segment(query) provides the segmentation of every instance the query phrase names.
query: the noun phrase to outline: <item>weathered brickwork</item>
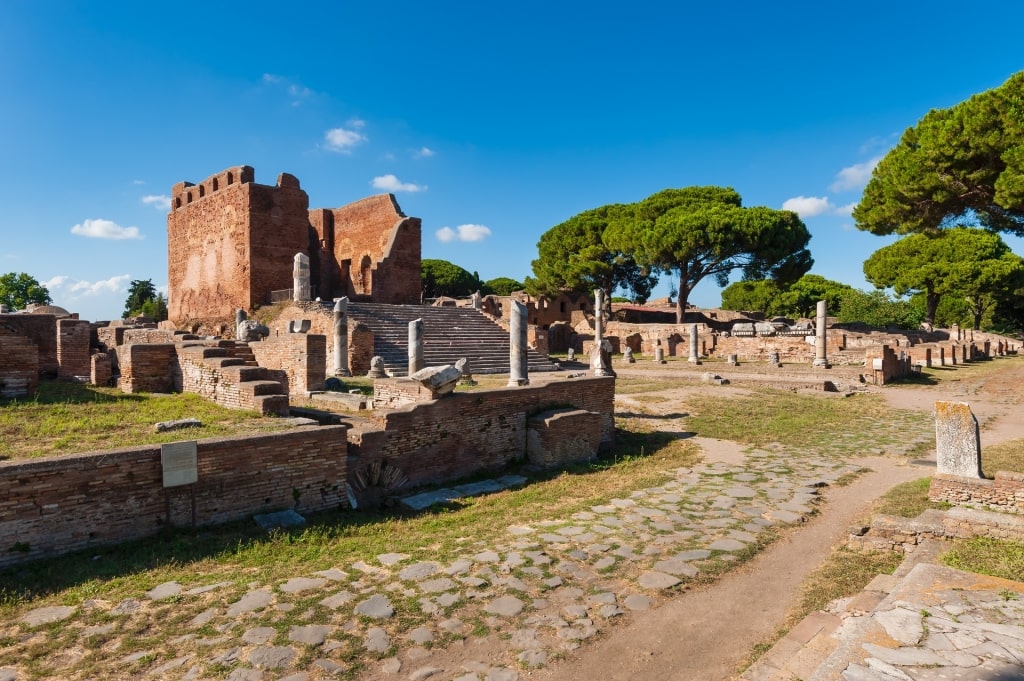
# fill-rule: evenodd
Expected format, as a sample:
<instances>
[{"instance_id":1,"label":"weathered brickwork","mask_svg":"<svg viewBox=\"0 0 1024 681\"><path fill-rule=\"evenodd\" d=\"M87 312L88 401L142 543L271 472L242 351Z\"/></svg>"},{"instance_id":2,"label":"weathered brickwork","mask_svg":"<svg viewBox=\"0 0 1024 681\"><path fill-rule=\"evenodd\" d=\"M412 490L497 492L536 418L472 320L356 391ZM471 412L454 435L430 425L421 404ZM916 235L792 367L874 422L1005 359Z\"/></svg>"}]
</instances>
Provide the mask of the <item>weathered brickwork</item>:
<instances>
[{"instance_id":1,"label":"weathered brickwork","mask_svg":"<svg viewBox=\"0 0 1024 681\"><path fill-rule=\"evenodd\" d=\"M344 296L360 301L400 304L418 304L421 298L421 219L406 217L391 193L368 197L338 209L318 209L309 212L309 220L319 240L319 247L315 254L320 269L314 276L319 285L320 296L325 299Z\"/></svg>"},{"instance_id":2,"label":"weathered brickwork","mask_svg":"<svg viewBox=\"0 0 1024 681\"><path fill-rule=\"evenodd\" d=\"M37 346L31 339L15 334L0 321L0 398L26 397L35 395L38 389L39 365L39 354Z\"/></svg>"},{"instance_id":3,"label":"weathered brickwork","mask_svg":"<svg viewBox=\"0 0 1024 681\"><path fill-rule=\"evenodd\" d=\"M343 296L375 302L412 303L420 300L420 219L406 217L391 194L374 196L341 208L309 210L308 196L294 176L282 172L275 186L256 184L252 167L239 166L220 172L197 185L182 181L172 189L172 209L168 217L169 319L181 327L228 330L234 327L234 310L249 310L268 301L271 291L292 289L292 258L299 252L310 257L310 276L319 297L326 299Z\"/></svg>"},{"instance_id":4,"label":"weathered brickwork","mask_svg":"<svg viewBox=\"0 0 1024 681\"><path fill-rule=\"evenodd\" d=\"M110 385L112 377L112 363L109 356L104 353L98 353L90 356L90 381L91 385L104 386Z\"/></svg>"},{"instance_id":5,"label":"weathered brickwork","mask_svg":"<svg viewBox=\"0 0 1024 681\"><path fill-rule=\"evenodd\" d=\"M69 319L58 319L57 324L57 338L58 378L63 380L82 379L90 376L91 367L90 356L90 326L89 321Z\"/></svg>"},{"instance_id":6,"label":"weathered brickwork","mask_svg":"<svg viewBox=\"0 0 1024 681\"><path fill-rule=\"evenodd\" d=\"M413 404L431 402L434 398L431 390L419 382L406 378L395 378L374 380L373 407L391 409Z\"/></svg>"},{"instance_id":7,"label":"weathered brickwork","mask_svg":"<svg viewBox=\"0 0 1024 681\"><path fill-rule=\"evenodd\" d=\"M123 344L116 349L120 371L118 386L124 393L149 392L171 393L175 390L174 380L175 366L177 362L176 345L169 343L161 344Z\"/></svg>"},{"instance_id":8,"label":"weathered brickwork","mask_svg":"<svg viewBox=\"0 0 1024 681\"><path fill-rule=\"evenodd\" d=\"M1003 511L1015 513L1024 513L1024 474L1000 471L996 473L994 480L969 478L943 474L934 475L930 484L929 499L933 501L950 503L956 505L966 504L989 507Z\"/></svg>"},{"instance_id":9,"label":"weathered brickwork","mask_svg":"<svg viewBox=\"0 0 1024 681\"><path fill-rule=\"evenodd\" d=\"M529 417L553 408L568 406L601 414L600 444L609 444L614 441L614 378L586 378L536 386L452 394L438 400L393 411L369 412L381 429L350 433L350 450L354 456L353 468L384 462L401 470L413 486L447 482L485 471L497 470L525 456L527 423ZM576 433L565 433L565 437L572 438Z\"/></svg>"},{"instance_id":10,"label":"weathered brickwork","mask_svg":"<svg viewBox=\"0 0 1024 681\"><path fill-rule=\"evenodd\" d=\"M543 412L528 419L526 456L531 463L544 467L560 467L589 460L596 456L601 443L601 433L602 419L601 414L585 410L564 408Z\"/></svg>"},{"instance_id":11,"label":"weathered brickwork","mask_svg":"<svg viewBox=\"0 0 1024 681\"><path fill-rule=\"evenodd\" d=\"M176 354L180 369L181 391L198 394L226 408L252 410L265 415L287 415L289 404L287 393L288 378L284 371L255 366L248 366L239 360L232 357L226 349L197 346L185 346Z\"/></svg>"},{"instance_id":12,"label":"weathered brickwork","mask_svg":"<svg viewBox=\"0 0 1024 681\"><path fill-rule=\"evenodd\" d=\"M355 376L366 375L370 368L370 363L374 353L374 333L369 327L361 323L349 323L349 361L351 373Z\"/></svg>"},{"instance_id":13,"label":"weathered brickwork","mask_svg":"<svg viewBox=\"0 0 1024 681\"><path fill-rule=\"evenodd\" d=\"M31 559L153 535L166 523L167 498L171 501L170 523L175 526L187 526L191 521L191 506L188 488L163 489L159 446L145 446L112 451L15 462L0 462L0 567ZM211 439L198 442L198 482L195 486L197 521L201 526L246 518L253 513L292 508L304 513L344 507L347 503L345 490L347 446L344 426L331 426L258 436Z\"/></svg>"},{"instance_id":14,"label":"weathered brickwork","mask_svg":"<svg viewBox=\"0 0 1024 681\"><path fill-rule=\"evenodd\" d=\"M0 323L10 332L27 338L35 344L38 352L38 367L41 378L56 378L58 371L57 346L57 316L50 314L0 314Z\"/></svg>"},{"instance_id":15,"label":"weathered brickwork","mask_svg":"<svg viewBox=\"0 0 1024 681\"><path fill-rule=\"evenodd\" d=\"M258 342L251 343L249 347L259 365L267 369L284 371L287 375L288 393L293 394L302 394L306 392L323 390L327 364L327 340L324 335L305 333L288 333L270 337Z\"/></svg>"}]
</instances>

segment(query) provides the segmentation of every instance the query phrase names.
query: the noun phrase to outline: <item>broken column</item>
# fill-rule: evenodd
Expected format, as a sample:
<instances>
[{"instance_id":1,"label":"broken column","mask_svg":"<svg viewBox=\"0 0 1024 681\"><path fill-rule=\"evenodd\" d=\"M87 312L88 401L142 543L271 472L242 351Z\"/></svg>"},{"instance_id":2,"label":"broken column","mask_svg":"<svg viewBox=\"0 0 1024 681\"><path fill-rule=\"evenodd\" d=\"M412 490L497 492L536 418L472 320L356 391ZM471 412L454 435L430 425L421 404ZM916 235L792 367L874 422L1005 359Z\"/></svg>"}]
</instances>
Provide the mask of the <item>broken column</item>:
<instances>
[{"instance_id":1,"label":"broken column","mask_svg":"<svg viewBox=\"0 0 1024 681\"><path fill-rule=\"evenodd\" d=\"M334 334L334 376L351 376L348 360L348 322L347 315L348 297L336 298L333 312Z\"/></svg>"},{"instance_id":2,"label":"broken column","mask_svg":"<svg viewBox=\"0 0 1024 681\"><path fill-rule=\"evenodd\" d=\"M529 385L527 355L527 307L522 303L513 299L510 320L510 365L509 386Z\"/></svg>"},{"instance_id":3,"label":"broken column","mask_svg":"<svg viewBox=\"0 0 1024 681\"><path fill-rule=\"evenodd\" d=\"M698 351L698 344L699 340L697 323L690 326L689 343L689 355L688 362L697 365L701 364Z\"/></svg>"},{"instance_id":4,"label":"broken column","mask_svg":"<svg viewBox=\"0 0 1024 681\"><path fill-rule=\"evenodd\" d=\"M611 344L603 338L604 293L602 289L595 289L595 334L593 346L590 353L590 363L594 376L615 376L611 368Z\"/></svg>"},{"instance_id":5,"label":"broken column","mask_svg":"<svg viewBox=\"0 0 1024 681\"><path fill-rule=\"evenodd\" d=\"M308 301L311 299L310 278L310 270L309 257L303 253L298 253L294 256L293 271L293 300L296 302Z\"/></svg>"},{"instance_id":6,"label":"broken column","mask_svg":"<svg viewBox=\"0 0 1024 681\"><path fill-rule=\"evenodd\" d=\"M424 368L425 365L423 357L423 321L421 317L408 323L408 375L411 375Z\"/></svg>"},{"instance_id":7,"label":"broken column","mask_svg":"<svg viewBox=\"0 0 1024 681\"><path fill-rule=\"evenodd\" d=\"M604 293L602 289L594 289L595 303L595 308L594 312L595 320L595 326L594 337L595 345L600 345L603 335Z\"/></svg>"},{"instance_id":8,"label":"broken column","mask_svg":"<svg viewBox=\"0 0 1024 681\"><path fill-rule=\"evenodd\" d=\"M935 405L936 455L937 473L963 477L982 478L979 425L968 403L937 401Z\"/></svg>"},{"instance_id":9,"label":"broken column","mask_svg":"<svg viewBox=\"0 0 1024 681\"><path fill-rule=\"evenodd\" d=\"M812 366L829 368L827 357L826 330L827 316L827 302L823 300L817 302L816 309L816 326L815 349L815 358Z\"/></svg>"}]
</instances>

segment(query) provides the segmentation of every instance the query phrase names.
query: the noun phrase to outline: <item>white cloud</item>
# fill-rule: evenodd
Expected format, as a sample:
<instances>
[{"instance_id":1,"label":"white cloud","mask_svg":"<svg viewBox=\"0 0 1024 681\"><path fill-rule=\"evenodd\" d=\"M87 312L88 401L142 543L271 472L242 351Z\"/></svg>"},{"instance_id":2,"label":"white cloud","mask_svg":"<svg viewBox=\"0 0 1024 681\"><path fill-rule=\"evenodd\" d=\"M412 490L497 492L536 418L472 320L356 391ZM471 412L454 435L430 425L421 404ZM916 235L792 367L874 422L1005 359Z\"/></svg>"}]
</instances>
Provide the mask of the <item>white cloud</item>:
<instances>
[{"instance_id":1,"label":"white cloud","mask_svg":"<svg viewBox=\"0 0 1024 681\"><path fill-rule=\"evenodd\" d=\"M802 218L807 218L832 212L836 209L827 197L809 197L799 196L785 200L781 209L795 212Z\"/></svg>"},{"instance_id":2,"label":"white cloud","mask_svg":"<svg viewBox=\"0 0 1024 681\"><path fill-rule=\"evenodd\" d=\"M125 274L112 277L108 279L94 282L82 280L76 282L69 287L70 292L79 294L79 297L110 293L127 292L127 284L130 279L130 275Z\"/></svg>"},{"instance_id":3,"label":"white cloud","mask_svg":"<svg viewBox=\"0 0 1024 681\"><path fill-rule=\"evenodd\" d=\"M261 82L265 86L277 89L282 89L291 101L291 105L296 107L301 105L305 101L315 96L314 91L298 82L276 74L264 73L261 78Z\"/></svg>"},{"instance_id":4,"label":"white cloud","mask_svg":"<svg viewBox=\"0 0 1024 681\"><path fill-rule=\"evenodd\" d=\"M457 240L464 242L477 242L485 239L492 234L491 230L486 226L474 224L463 224L453 229L447 226L440 228L436 233L436 237L441 241L445 243Z\"/></svg>"},{"instance_id":5,"label":"white cloud","mask_svg":"<svg viewBox=\"0 0 1024 681\"><path fill-rule=\"evenodd\" d=\"M417 150L413 154L414 158L427 158L435 156L437 152L425 146Z\"/></svg>"},{"instance_id":6,"label":"white cloud","mask_svg":"<svg viewBox=\"0 0 1024 681\"><path fill-rule=\"evenodd\" d=\"M371 184L375 189L379 189L390 192L418 192L427 190L427 186L401 182L394 174L387 174L373 178Z\"/></svg>"},{"instance_id":7,"label":"white cloud","mask_svg":"<svg viewBox=\"0 0 1024 681\"><path fill-rule=\"evenodd\" d=\"M42 282L42 285L51 291L61 287L69 280L69 277L65 275L57 275L48 280Z\"/></svg>"},{"instance_id":8,"label":"white cloud","mask_svg":"<svg viewBox=\"0 0 1024 681\"><path fill-rule=\"evenodd\" d=\"M141 200L143 204L155 206L154 207L159 210L169 210L171 206L171 201L170 197L163 195L145 195Z\"/></svg>"},{"instance_id":9,"label":"white cloud","mask_svg":"<svg viewBox=\"0 0 1024 681\"><path fill-rule=\"evenodd\" d=\"M830 191L839 192L858 189L866 185L870 179L872 172L881 160L883 156L876 156L868 161L843 168L836 174L836 179L830 187Z\"/></svg>"},{"instance_id":10,"label":"white cloud","mask_svg":"<svg viewBox=\"0 0 1024 681\"><path fill-rule=\"evenodd\" d=\"M137 179L136 179L132 181L133 186L134 185L142 185L146 184L146 181Z\"/></svg>"},{"instance_id":11,"label":"white cloud","mask_svg":"<svg viewBox=\"0 0 1024 681\"><path fill-rule=\"evenodd\" d=\"M331 151L349 154L354 146L367 141L367 137L353 129L348 129L340 127L328 130L325 135L326 148ZM361 128L363 125L355 126Z\"/></svg>"},{"instance_id":12,"label":"white cloud","mask_svg":"<svg viewBox=\"0 0 1024 681\"><path fill-rule=\"evenodd\" d=\"M76 224L71 229L71 233L85 237L116 240L135 239L141 239L138 228L134 226L123 227L111 221L102 219L86 219L80 224Z\"/></svg>"},{"instance_id":13,"label":"white cloud","mask_svg":"<svg viewBox=\"0 0 1024 681\"><path fill-rule=\"evenodd\" d=\"M847 216L851 216L854 209L857 205L858 202L853 202L846 205L836 207L835 214L840 215Z\"/></svg>"}]
</instances>

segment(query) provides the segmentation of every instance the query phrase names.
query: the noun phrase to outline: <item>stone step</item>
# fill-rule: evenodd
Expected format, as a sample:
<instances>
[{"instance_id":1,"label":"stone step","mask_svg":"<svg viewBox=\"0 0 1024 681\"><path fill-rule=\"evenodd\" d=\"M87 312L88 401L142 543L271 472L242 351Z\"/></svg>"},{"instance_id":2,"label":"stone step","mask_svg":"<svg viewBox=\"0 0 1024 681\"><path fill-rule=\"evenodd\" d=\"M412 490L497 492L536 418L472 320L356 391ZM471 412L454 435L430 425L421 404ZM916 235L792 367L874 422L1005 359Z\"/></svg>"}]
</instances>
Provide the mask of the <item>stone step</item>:
<instances>
[{"instance_id":1,"label":"stone step","mask_svg":"<svg viewBox=\"0 0 1024 681\"><path fill-rule=\"evenodd\" d=\"M257 411L266 416L270 415L285 416L289 415L289 400L287 395L277 394L269 394L267 395L258 395L254 397L254 402L257 407Z\"/></svg>"},{"instance_id":2,"label":"stone step","mask_svg":"<svg viewBox=\"0 0 1024 681\"><path fill-rule=\"evenodd\" d=\"M239 383L239 390L255 396L260 396L280 394L285 394L279 382L271 380L250 380Z\"/></svg>"}]
</instances>

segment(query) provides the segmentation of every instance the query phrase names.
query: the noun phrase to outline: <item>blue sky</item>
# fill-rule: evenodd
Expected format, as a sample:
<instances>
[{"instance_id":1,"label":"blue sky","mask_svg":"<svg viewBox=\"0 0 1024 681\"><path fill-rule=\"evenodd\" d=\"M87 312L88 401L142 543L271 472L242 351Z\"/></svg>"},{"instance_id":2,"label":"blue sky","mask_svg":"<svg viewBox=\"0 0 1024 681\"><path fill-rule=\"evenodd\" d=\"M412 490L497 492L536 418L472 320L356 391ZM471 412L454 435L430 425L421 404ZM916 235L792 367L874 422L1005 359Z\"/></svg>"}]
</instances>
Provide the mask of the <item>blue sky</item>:
<instances>
[{"instance_id":1,"label":"blue sky","mask_svg":"<svg viewBox=\"0 0 1024 681\"><path fill-rule=\"evenodd\" d=\"M167 282L166 211L171 185L182 180L197 182L231 165L254 165L258 182L272 185L281 171L298 176L314 207L334 207L383 191L393 191L404 211L423 220L423 257L446 259L488 278L528 276L540 234L576 213L608 203L636 201L664 188L711 184L734 187L749 205L798 208L812 234L813 272L867 290L861 262L891 240L856 231L848 214L878 158L930 108L947 107L1001 83L1024 65L1020 36L1024 4L1011 2L682 2L350 3L272 3L48 2L44 0L2 0L0 18L0 272L26 272L49 285L55 303L94 320L119 317L131 279ZM690 302L717 307L720 291L710 280L697 287ZM1006 239L1023 256L1021 240Z\"/></svg>"}]
</instances>

